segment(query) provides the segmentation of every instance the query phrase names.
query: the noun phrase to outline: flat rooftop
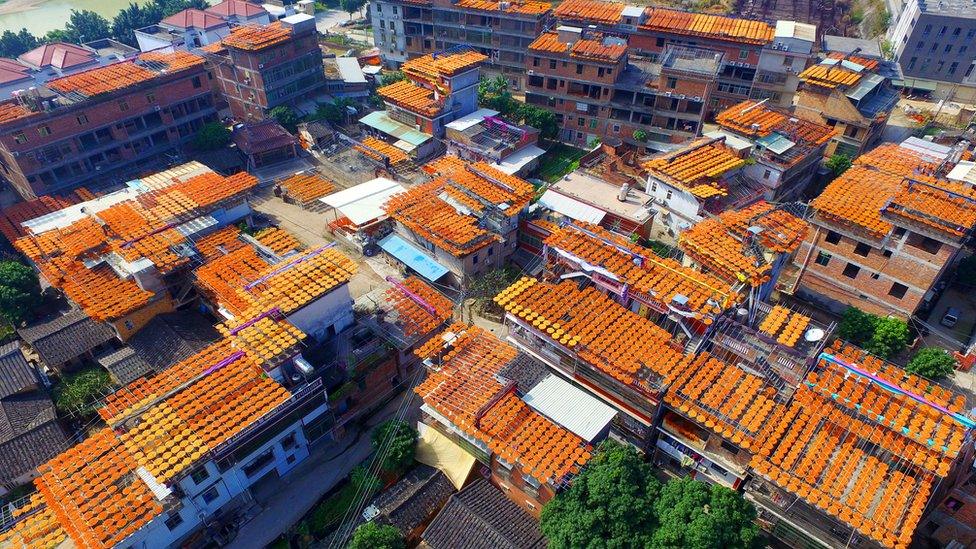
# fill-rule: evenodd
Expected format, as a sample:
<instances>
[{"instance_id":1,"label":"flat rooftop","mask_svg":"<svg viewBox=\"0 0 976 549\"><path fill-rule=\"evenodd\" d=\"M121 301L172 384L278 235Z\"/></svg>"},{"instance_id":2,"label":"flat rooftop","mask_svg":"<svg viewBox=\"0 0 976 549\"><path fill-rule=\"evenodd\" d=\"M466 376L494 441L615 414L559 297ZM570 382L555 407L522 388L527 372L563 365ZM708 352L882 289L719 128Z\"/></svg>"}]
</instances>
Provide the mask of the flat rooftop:
<instances>
[{"instance_id":1,"label":"flat rooftop","mask_svg":"<svg viewBox=\"0 0 976 549\"><path fill-rule=\"evenodd\" d=\"M617 199L622 187L610 183L583 171L578 170L569 174L550 186L549 189L578 200L613 214L640 222L645 221L650 215L646 206L651 200L650 195L632 186L628 192L624 202Z\"/></svg>"}]
</instances>

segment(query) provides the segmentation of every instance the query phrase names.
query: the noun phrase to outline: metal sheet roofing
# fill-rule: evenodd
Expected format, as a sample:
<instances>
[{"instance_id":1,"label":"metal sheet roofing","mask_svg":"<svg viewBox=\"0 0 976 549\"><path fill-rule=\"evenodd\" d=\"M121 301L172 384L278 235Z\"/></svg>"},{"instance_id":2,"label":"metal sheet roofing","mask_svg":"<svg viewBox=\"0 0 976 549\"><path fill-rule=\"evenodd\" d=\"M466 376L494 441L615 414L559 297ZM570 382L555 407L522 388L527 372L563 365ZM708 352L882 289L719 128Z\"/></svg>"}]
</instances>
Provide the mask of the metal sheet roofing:
<instances>
[{"instance_id":1,"label":"metal sheet roofing","mask_svg":"<svg viewBox=\"0 0 976 549\"><path fill-rule=\"evenodd\" d=\"M453 121L445 125L445 127L460 131L463 131L483 121L485 117L496 116L500 113L492 109L482 108Z\"/></svg>"},{"instance_id":2,"label":"metal sheet roofing","mask_svg":"<svg viewBox=\"0 0 976 549\"><path fill-rule=\"evenodd\" d=\"M604 431L616 414L614 409L579 388L557 376L550 374L529 391L522 399L533 409L579 436L587 442L592 442Z\"/></svg>"},{"instance_id":3,"label":"metal sheet roofing","mask_svg":"<svg viewBox=\"0 0 976 549\"><path fill-rule=\"evenodd\" d=\"M359 119L359 122L412 145L418 146L433 138L430 134L423 133L410 126L397 121L389 117L385 111L375 111Z\"/></svg>"},{"instance_id":4,"label":"metal sheet roofing","mask_svg":"<svg viewBox=\"0 0 976 549\"><path fill-rule=\"evenodd\" d=\"M385 251L409 267L428 280L436 281L447 273L448 269L417 247L407 242L394 233L379 241L380 247Z\"/></svg>"},{"instance_id":5,"label":"metal sheet roofing","mask_svg":"<svg viewBox=\"0 0 976 549\"><path fill-rule=\"evenodd\" d=\"M538 201L539 204L558 213L577 221L581 221L589 223L598 224L602 221L606 214L606 212L577 200L551 190L547 190Z\"/></svg>"},{"instance_id":6,"label":"metal sheet roofing","mask_svg":"<svg viewBox=\"0 0 976 549\"><path fill-rule=\"evenodd\" d=\"M405 188L397 182L386 178L377 178L339 192L320 198L322 202L338 210L354 224L360 225L386 215L382 207L391 196L401 193L406 192Z\"/></svg>"}]
</instances>

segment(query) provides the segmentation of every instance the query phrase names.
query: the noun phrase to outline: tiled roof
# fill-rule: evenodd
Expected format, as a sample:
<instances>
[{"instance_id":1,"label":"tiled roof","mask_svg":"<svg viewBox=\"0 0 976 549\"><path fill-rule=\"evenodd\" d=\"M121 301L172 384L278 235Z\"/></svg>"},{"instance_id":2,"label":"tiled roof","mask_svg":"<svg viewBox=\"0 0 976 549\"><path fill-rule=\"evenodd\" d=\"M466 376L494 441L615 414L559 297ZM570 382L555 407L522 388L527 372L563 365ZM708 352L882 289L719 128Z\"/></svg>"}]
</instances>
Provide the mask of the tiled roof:
<instances>
[{"instance_id":1,"label":"tiled roof","mask_svg":"<svg viewBox=\"0 0 976 549\"><path fill-rule=\"evenodd\" d=\"M408 535L417 528L426 524L456 490L448 477L438 469L425 464L418 464L392 486L382 491L369 505L378 508L379 514L374 520L396 527L403 535Z\"/></svg>"},{"instance_id":2,"label":"tiled roof","mask_svg":"<svg viewBox=\"0 0 976 549\"><path fill-rule=\"evenodd\" d=\"M428 117L434 117L440 114L444 106L443 101L435 100L433 91L407 80L402 80L392 84L378 88L377 93L383 98L400 107Z\"/></svg>"},{"instance_id":3,"label":"tiled roof","mask_svg":"<svg viewBox=\"0 0 976 549\"><path fill-rule=\"evenodd\" d=\"M423 541L433 549L454 549L462 547L468 549L540 549L546 547L546 541L539 528L538 522L485 479L479 479L449 499L444 508L422 534Z\"/></svg>"},{"instance_id":4,"label":"tiled roof","mask_svg":"<svg viewBox=\"0 0 976 549\"><path fill-rule=\"evenodd\" d=\"M391 167L395 167L409 161L410 157L402 150L386 142L372 136L367 136L361 140L362 146L356 144L355 148L367 156L373 159L381 162L388 159Z\"/></svg>"},{"instance_id":5,"label":"tiled roof","mask_svg":"<svg viewBox=\"0 0 976 549\"><path fill-rule=\"evenodd\" d=\"M764 440L763 435L770 422L781 415L785 407L774 399L775 389L770 389L762 378L737 366L727 364L705 352L694 357L678 375L665 396L665 401L683 414L735 444L753 452Z\"/></svg>"},{"instance_id":6,"label":"tiled roof","mask_svg":"<svg viewBox=\"0 0 976 549\"><path fill-rule=\"evenodd\" d=\"M765 250L777 253L791 253L797 249L808 229L808 223L788 212L774 208L769 204L762 201L742 209L726 211L718 216L704 219L679 235L679 246L689 257L712 272L730 281L744 282L752 286L758 286L770 279L771 266L748 252L745 240L750 236L749 227L761 228L755 242Z\"/></svg>"},{"instance_id":7,"label":"tiled roof","mask_svg":"<svg viewBox=\"0 0 976 549\"><path fill-rule=\"evenodd\" d=\"M4 345L0 345L0 399L19 393L36 388L41 384L37 371L27 361L20 347L19 342L15 341Z\"/></svg>"},{"instance_id":8,"label":"tiled roof","mask_svg":"<svg viewBox=\"0 0 976 549\"><path fill-rule=\"evenodd\" d=\"M0 58L0 85L4 85L11 84L18 81L31 79L30 71L28 68L12 59Z\"/></svg>"},{"instance_id":9,"label":"tiled roof","mask_svg":"<svg viewBox=\"0 0 976 549\"><path fill-rule=\"evenodd\" d=\"M532 184L518 177L504 173L488 163L482 161L471 163L449 154L429 163L423 167L424 171L432 175L441 176L436 180L444 183L444 192L473 211L481 214L487 207L498 208L508 217L513 217L527 207L535 192Z\"/></svg>"},{"instance_id":10,"label":"tiled roof","mask_svg":"<svg viewBox=\"0 0 976 549\"><path fill-rule=\"evenodd\" d=\"M127 345L133 349L139 357L151 367L154 372L161 371L194 355L220 339L220 335L208 318L192 309L158 315L155 317L127 341Z\"/></svg>"},{"instance_id":11,"label":"tiled roof","mask_svg":"<svg viewBox=\"0 0 976 549\"><path fill-rule=\"evenodd\" d=\"M884 237L893 227L887 216L924 223L958 237L959 229L968 229L976 220L976 210L970 200L974 196L973 192L946 181L931 178L938 163L914 151L894 144L884 144L860 156L848 170L831 182L821 194L811 202L819 217L835 222L855 226L878 238ZM908 182L907 177L920 183Z\"/></svg>"},{"instance_id":12,"label":"tiled roof","mask_svg":"<svg viewBox=\"0 0 976 549\"><path fill-rule=\"evenodd\" d=\"M109 372L116 382L123 385L131 382L136 379L152 372L153 368L138 355L133 348L128 345L120 349L106 353L96 358L95 361Z\"/></svg>"},{"instance_id":13,"label":"tiled roof","mask_svg":"<svg viewBox=\"0 0 976 549\"><path fill-rule=\"evenodd\" d=\"M67 448L69 444L68 439L57 421L54 405L48 395L40 390L29 393L5 398L0 403L0 482L11 483L23 474L33 471L47 460Z\"/></svg>"},{"instance_id":14,"label":"tiled roof","mask_svg":"<svg viewBox=\"0 0 976 549\"><path fill-rule=\"evenodd\" d=\"M399 287L392 287L386 291L385 298L398 316L398 320L406 336L421 335L427 335L439 327L452 316L454 303L428 284L416 276L410 276L401 282Z\"/></svg>"},{"instance_id":15,"label":"tiled roof","mask_svg":"<svg viewBox=\"0 0 976 549\"><path fill-rule=\"evenodd\" d=\"M431 359L440 366L414 389L426 405L436 410L468 435L485 443L491 451L510 463L519 463L523 472L543 483L557 483L577 471L590 457L591 447L578 436L536 412L494 377L502 368L516 357L516 349L479 327L455 324L416 351L419 356Z\"/></svg>"},{"instance_id":16,"label":"tiled roof","mask_svg":"<svg viewBox=\"0 0 976 549\"><path fill-rule=\"evenodd\" d=\"M567 0L559 4L554 13L558 19L584 20L607 24L615 24L619 21L625 6L621 3L593 0Z\"/></svg>"},{"instance_id":17,"label":"tiled roof","mask_svg":"<svg viewBox=\"0 0 976 549\"><path fill-rule=\"evenodd\" d=\"M288 196L293 198L300 203L306 203L327 195L335 191L335 184L322 176L316 173L307 174L302 173L291 176L280 182L283 189L287 192Z\"/></svg>"},{"instance_id":18,"label":"tiled roof","mask_svg":"<svg viewBox=\"0 0 976 549\"><path fill-rule=\"evenodd\" d=\"M232 138L234 142L243 153L248 155L261 153L297 144L297 139L284 128L272 119L267 119L263 121L245 124L234 131Z\"/></svg>"},{"instance_id":19,"label":"tiled roof","mask_svg":"<svg viewBox=\"0 0 976 549\"><path fill-rule=\"evenodd\" d=\"M687 308L692 316L703 319L706 323L711 323L709 316L720 313L738 301L739 297L729 283L712 276L681 265L678 261L658 257L650 250L636 245L596 225L580 222L558 228L544 240L546 244L585 262L605 269L630 287L630 292L646 296L665 308L674 305L674 297L679 294L688 298ZM682 305L682 313L687 312Z\"/></svg>"},{"instance_id":20,"label":"tiled roof","mask_svg":"<svg viewBox=\"0 0 976 549\"><path fill-rule=\"evenodd\" d=\"M776 131L780 132L803 141L820 144L830 139L836 131L828 126L790 117L788 113L751 100L747 100L727 109L716 116L716 122L720 125L736 132L753 137L765 137Z\"/></svg>"},{"instance_id":21,"label":"tiled roof","mask_svg":"<svg viewBox=\"0 0 976 549\"><path fill-rule=\"evenodd\" d=\"M745 161L737 156L734 151L725 145L724 138L700 138L676 150L645 162L643 166L652 176L670 185L686 190L702 200L715 196L723 196L728 194L728 190L718 185L716 181L726 173L744 165Z\"/></svg>"},{"instance_id":22,"label":"tiled roof","mask_svg":"<svg viewBox=\"0 0 976 549\"><path fill-rule=\"evenodd\" d=\"M759 474L855 528L858 532L887 546L907 548L938 477L946 475L964 443L967 429L944 413L914 399L894 393L836 363L821 361L798 389L789 408L771 424L769 435L753 458L751 465ZM841 348L838 343L830 350L842 359L902 390L911 392L955 413L964 413L965 398L853 348Z\"/></svg>"},{"instance_id":23,"label":"tiled roof","mask_svg":"<svg viewBox=\"0 0 976 549\"><path fill-rule=\"evenodd\" d=\"M205 11L222 17L237 16L249 17L267 13L267 10L258 4L244 0L224 0L224 1L209 7Z\"/></svg>"},{"instance_id":24,"label":"tiled roof","mask_svg":"<svg viewBox=\"0 0 976 549\"><path fill-rule=\"evenodd\" d=\"M495 12L499 11L504 13L526 15L540 15L548 12L553 8L550 2L530 0L517 0L508 3L506 8L504 4L487 0L460 0L454 5L458 8Z\"/></svg>"},{"instance_id":25,"label":"tiled roof","mask_svg":"<svg viewBox=\"0 0 976 549\"><path fill-rule=\"evenodd\" d=\"M185 51L177 51L169 53L150 52L140 55L137 60L130 60L103 66L48 81L47 87L62 94L77 94L85 98L126 88L166 74L203 64L204 58Z\"/></svg>"},{"instance_id":26,"label":"tiled roof","mask_svg":"<svg viewBox=\"0 0 976 549\"><path fill-rule=\"evenodd\" d=\"M83 310L74 310L49 320L37 323L25 328L18 329L19 336L32 347L46 364L55 367L67 362L115 338L115 333L109 326L93 320Z\"/></svg>"},{"instance_id":27,"label":"tiled roof","mask_svg":"<svg viewBox=\"0 0 976 549\"><path fill-rule=\"evenodd\" d=\"M557 284L542 283L530 278L523 278L496 296L495 301L509 313L530 325L541 334L619 382L637 389L652 398L682 369L683 354L666 331L650 321L623 307L592 286L581 291L573 281L567 281Z\"/></svg>"},{"instance_id":28,"label":"tiled roof","mask_svg":"<svg viewBox=\"0 0 976 549\"><path fill-rule=\"evenodd\" d=\"M287 41L292 35L291 28L286 28L277 22L269 25L247 25L234 28L229 35L225 36L221 41L222 46L248 51L259 51Z\"/></svg>"},{"instance_id":29,"label":"tiled roof","mask_svg":"<svg viewBox=\"0 0 976 549\"><path fill-rule=\"evenodd\" d=\"M648 15L646 21L640 25L640 29L658 31L671 34L688 35L748 44L765 44L772 41L775 31L774 27L765 22L731 17L685 12L664 8L653 7L648 9Z\"/></svg>"},{"instance_id":30,"label":"tiled roof","mask_svg":"<svg viewBox=\"0 0 976 549\"><path fill-rule=\"evenodd\" d=\"M197 28L198 29L209 29L227 25L226 21L220 17L199 9L189 8L176 13L160 21L161 24L183 29Z\"/></svg>"},{"instance_id":31,"label":"tiled roof","mask_svg":"<svg viewBox=\"0 0 976 549\"><path fill-rule=\"evenodd\" d=\"M97 60L96 54L92 51L77 45L61 42L56 42L41 45L17 57L23 62L34 67L44 69L51 67L61 70L69 70L81 65L93 63Z\"/></svg>"}]
</instances>

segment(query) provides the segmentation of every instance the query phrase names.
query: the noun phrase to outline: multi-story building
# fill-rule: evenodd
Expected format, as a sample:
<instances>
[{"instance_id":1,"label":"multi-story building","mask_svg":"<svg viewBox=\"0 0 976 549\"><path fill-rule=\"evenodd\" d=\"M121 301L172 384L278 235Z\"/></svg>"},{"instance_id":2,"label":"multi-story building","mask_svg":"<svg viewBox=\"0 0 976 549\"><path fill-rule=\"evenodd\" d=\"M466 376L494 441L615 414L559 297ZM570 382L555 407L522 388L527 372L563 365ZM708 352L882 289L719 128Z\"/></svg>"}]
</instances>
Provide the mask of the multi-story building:
<instances>
[{"instance_id":1,"label":"multi-story building","mask_svg":"<svg viewBox=\"0 0 976 549\"><path fill-rule=\"evenodd\" d=\"M321 51L318 46L314 17L304 14L295 14L268 25L249 25L236 27L219 42L201 48L206 54L219 90L227 101L233 116L242 121L262 120L268 111L279 105L289 105L317 94L326 82Z\"/></svg>"},{"instance_id":2,"label":"multi-story building","mask_svg":"<svg viewBox=\"0 0 976 549\"><path fill-rule=\"evenodd\" d=\"M403 64L402 69L406 79L379 88L377 92L386 105L386 111L375 111L358 120L391 144L401 149L415 159L426 159L442 149L438 139L444 138L447 124L474 112L478 109L477 87L479 80L479 67L487 58L482 54L466 49L437 53L413 59Z\"/></svg>"},{"instance_id":3,"label":"multi-story building","mask_svg":"<svg viewBox=\"0 0 976 549\"><path fill-rule=\"evenodd\" d=\"M903 6L890 35L890 40L894 47L894 59L901 66L906 87L924 89L922 83L941 83L937 87L952 91L961 101L976 96L976 51L973 44L976 34L976 10L972 4L958 1L940 2L931 2L924 0L910 0Z\"/></svg>"},{"instance_id":4,"label":"multi-story building","mask_svg":"<svg viewBox=\"0 0 976 549\"><path fill-rule=\"evenodd\" d=\"M721 130L707 136L727 135L729 139L746 140L751 148L748 154L756 162L743 166L742 171L743 175L764 185L765 189L764 196L766 200L782 202L799 199L819 167L828 143L837 131L829 126L794 117L790 112L768 106L768 103L749 100L719 113L715 118Z\"/></svg>"},{"instance_id":5,"label":"multi-story building","mask_svg":"<svg viewBox=\"0 0 976 549\"><path fill-rule=\"evenodd\" d=\"M57 42L46 43L21 55L16 59L0 58L0 102L9 99L14 92L44 85L47 81L102 65L113 64L125 59L135 57L140 51L109 38L104 38L80 45Z\"/></svg>"},{"instance_id":6,"label":"multi-story building","mask_svg":"<svg viewBox=\"0 0 976 549\"><path fill-rule=\"evenodd\" d=\"M64 193L83 185L121 182L123 177L150 169L156 159L180 149L204 123L217 119L203 58L186 52L142 54L136 58L50 80L45 85L20 93L16 98L0 103L0 172L26 200L43 194Z\"/></svg>"},{"instance_id":7,"label":"multi-story building","mask_svg":"<svg viewBox=\"0 0 976 549\"><path fill-rule=\"evenodd\" d=\"M798 294L839 312L849 305L871 313L909 318L932 297L931 291L955 259L976 224L976 194L966 185L944 179L945 163L914 148L892 144L885 144L859 157L853 166L836 179L811 203L813 214L810 220L815 229L807 236L794 260L799 272L794 288Z\"/></svg>"},{"instance_id":8,"label":"multi-story building","mask_svg":"<svg viewBox=\"0 0 976 549\"><path fill-rule=\"evenodd\" d=\"M255 24L258 25L266 25L272 23L270 15L266 9L259 4L243 0L225 0L207 8L205 11L210 14L218 16L232 24L239 25Z\"/></svg>"},{"instance_id":9,"label":"multi-story building","mask_svg":"<svg viewBox=\"0 0 976 549\"><path fill-rule=\"evenodd\" d=\"M641 59L629 57L627 40L617 36L585 30L581 27L561 26L556 31L543 34L529 46L527 62L526 102L554 111L561 129L559 140L585 147L597 139L624 141L664 149L670 144L683 141L699 133L709 99L716 88L716 78L722 62L722 53L685 47L670 47L657 56Z\"/></svg>"},{"instance_id":10,"label":"multi-story building","mask_svg":"<svg viewBox=\"0 0 976 549\"><path fill-rule=\"evenodd\" d=\"M497 111L483 108L447 124L446 133L448 152L467 160L476 161L486 161L506 173L514 175L528 175L538 164L538 159L546 152L538 146L539 130L525 125L517 125L502 118Z\"/></svg>"},{"instance_id":11,"label":"multi-story building","mask_svg":"<svg viewBox=\"0 0 976 549\"><path fill-rule=\"evenodd\" d=\"M162 20L157 24L151 25L134 31L135 36L140 50L144 52L160 50L165 51L173 51L177 49L184 49L191 50L218 42L230 32L230 25L227 20L215 14L195 8L189 8L181 11Z\"/></svg>"},{"instance_id":12,"label":"multi-story building","mask_svg":"<svg viewBox=\"0 0 976 549\"><path fill-rule=\"evenodd\" d=\"M471 47L487 56L486 74L504 76L514 90L521 89L524 84L525 50L551 22L551 6L549 2L530 0L519 0L494 3L475 0L371 0L370 13L373 23L374 41L387 63L397 67L408 59L460 46Z\"/></svg>"},{"instance_id":13,"label":"multi-story building","mask_svg":"<svg viewBox=\"0 0 976 549\"><path fill-rule=\"evenodd\" d=\"M413 251L409 258L425 258L428 263L436 266L433 270L440 283L459 288L467 288L477 275L504 266L516 249L519 221L527 214L529 204L534 194L534 187L526 181L503 172L485 162L466 162L455 156L445 156L426 165L423 169L433 177L432 181L411 187L405 192L391 197L382 208L395 222L395 234L380 242L380 246L395 256L404 254L394 251L391 246L408 247Z\"/></svg>"},{"instance_id":14,"label":"multi-story building","mask_svg":"<svg viewBox=\"0 0 976 549\"><path fill-rule=\"evenodd\" d=\"M760 99L769 98L786 106L798 82L790 76L800 72L808 65L815 42L815 26L786 21L776 27L766 23L729 17L685 12L672 9L655 7L644 8L600 0L570 0L560 4L553 13L560 24L593 29L628 38L632 53L656 60L672 47L695 47L722 53L716 89L705 108L709 116L748 98Z\"/></svg>"},{"instance_id":15,"label":"multi-story building","mask_svg":"<svg viewBox=\"0 0 976 549\"><path fill-rule=\"evenodd\" d=\"M890 115L897 102L899 95L888 78L878 73L879 61L850 54L831 52L817 64L809 67L799 75L801 85L796 95L794 112L795 116L834 128L836 132L825 151L826 156L841 154L854 158L872 147L880 141Z\"/></svg>"}]
</instances>

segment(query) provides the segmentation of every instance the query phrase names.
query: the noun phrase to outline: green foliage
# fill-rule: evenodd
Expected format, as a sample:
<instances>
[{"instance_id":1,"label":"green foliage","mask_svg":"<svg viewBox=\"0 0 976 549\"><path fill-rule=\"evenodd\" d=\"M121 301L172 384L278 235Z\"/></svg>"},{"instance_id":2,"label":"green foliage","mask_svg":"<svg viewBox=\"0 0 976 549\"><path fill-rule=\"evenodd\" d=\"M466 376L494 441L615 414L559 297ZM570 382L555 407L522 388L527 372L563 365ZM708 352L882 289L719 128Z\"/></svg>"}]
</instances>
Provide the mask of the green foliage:
<instances>
[{"instance_id":1,"label":"green foliage","mask_svg":"<svg viewBox=\"0 0 976 549\"><path fill-rule=\"evenodd\" d=\"M345 122L347 117L347 107L351 106L355 103L349 98L336 98L330 103L319 104L314 115L314 119L323 119L335 124L340 124Z\"/></svg>"},{"instance_id":2,"label":"green foliage","mask_svg":"<svg viewBox=\"0 0 976 549\"><path fill-rule=\"evenodd\" d=\"M907 345L909 338L909 332L907 324L902 320L895 318L878 318L875 325L875 329L871 338L864 346L865 349L879 357L887 359L892 357L902 351Z\"/></svg>"},{"instance_id":3,"label":"green foliage","mask_svg":"<svg viewBox=\"0 0 976 549\"><path fill-rule=\"evenodd\" d=\"M15 326L30 318L34 309L40 302L40 288L37 274L29 267L17 261L6 260L0 262L0 315L6 322Z\"/></svg>"},{"instance_id":4,"label":"green foliage","mask_svg":"<svg viewBox=\"0 0 976 549\"><path fill-rule=\"evenodd\" d=\"M19 32L15 33L10 30L5 30L0 36L0 57L14 58L38 46L40 41L23 27Z\"/></svg>"},{"instance_id":5,"label":"green foliage","mask_svg":"<svg viewBox=\"0 0 976 549\"><path fill-rule=\"evenodd\" d=\"M740 495L725 487L707 484L690 478L671 479L662 489L653 509L659 524L652 537L652 547L676 547L702 549L747 548L754 546L759 534L759 527L755 524L756 512L754 506Z\"/></svg>"},{"instance_id":6,"label":"green foliage","mask_svg":"<svg viewBox=\"0 0 976 549\"><path fill-rule=\"evenodd\" d=\"M380 86L386 86L406 79L406 78L403 72L398 70L399 71L394 71L386 72L381 75L380 82Z\"/></svg>"},{"instance_id":7,"label":"green foliage","mask_svg":"<svg viewBox=\"0 0 976 549\"><path fill-rule=\"evenodd\" d=\"M671 246L657 240L648 240L645 246L649 248L658 256L664 258L673 257L675 249Z\"/></svg>"},{"instance_id":8,"label":"green foliage","mask_svg":"<svg viewBox=\"0 0 976 549\"><path fill-rule=\"evenodd\" d=\"M198 150L203 151L208 151L220 149L227 145L231 138L231 131L221 123L217 122L211 122L203 125L194 137L192 142L194 147Z\"/></svg>"},{"instance_id":9,"label":"green foliage","mask_svg":"<svg viewBox=\"0 0 976 549\"><path fill-rule=\"evenodd\" d=\"M565 175L579 168L579 161L587 152L587 151L559 143L556 143L549 147L547 151L539 160L539 166L536 171L536 177L550 183L557 181Z\"/></svg>"},{"instance_id":10,"label":"green foliage","mask_svg":"<svg viewBox=\"0 0 976 549\"><path fill-rule=\"evenodd\" d=\"M270 110L268 114L272 118L283 127L290 132L294 133L297 129L297 125L300 119L297 113L292 107L285 105L280 105Z\"/></svg>"},{"instance_id":11,"label":"green foliage","mask_svg":"<svg viewBox=\"0 0 976 549\"><path fill-rule=\"evenodd\" d=\"M861 346L871 339L874 333L878 318L874 315L866 313L855 307L848 307L843 314L841 321L838 325L837 330L837 336L856 345Z\"/></svg>"},{"instance_id":12,"label":"green foliage","mask_svg":"<svg viewBox=\"0 0 976 549\"><path fill-rule=\"evenodd\" d=\"M542 138L551 140L556 138L559 132L559 128L556 115L552 112L533 105L522 104L517 111L519 119L526 124L539 130Z\"/></svg>"},{"instance_id":13,"label":"green foliage","mask_svg":"<svg viewBox=\"0 0 976 549\"><path fill-rule=\"evenodd\" d=\"M639 142L643 142L647 140L648 136L646 131L641 129L633 131L633 139Z\"/></svg>"},{"instance_id":14,"label":"green foliage","mask_svg":"<svg viewBox=\"0 0 976 549\"><path fill-rule=\"evenodd\" d=\"M395 527L390 525L380 525L375 522L371 521L361 525L356 529L347 549L405 549L406 546L405 541L399 530Z\"/></svg>"},{"instance_id":15,"label":"green foliage","mask_svg":"<svg viewBox=\"0 0 976 549\"><path fill-rule=\"evenodd\" d=\"M372 433L371 442L373 449L380 453L385 447L386 453L380 468L383 472L392 473L398 476L407 470L413 465L416 448L416 442L419 435L416 429L401 421L388 420L377 427Z\"/></svg>"},{"instance_id":16,"label":"green foliage","mask_svg":"<svg viewBox=\"0 0 976 549\"><path fill-rule=\"evenodd\" d=\"M72 42L88 42L109 37L112 33L109 21L94 11L88 10L79 11L72 9L70 15L69 20L64 30Z\"/></svg>"},{"instance_id":17,"label":"green foliage","mask_svg":"<svg viewBox=\"0 0 976 549\"><path fill-rule=\"evenodd\" d=\"M976 255L969 255L961 260L958 265L956 271L956 283L969 287L976 286Z\"/></svg>"},{"instance_id":18,"label":"green foliage","mask_svg":"<svg viewBox=\"0 0 976 549\"><path fill-rule=\"evenodd\" d=\"M650 547L657 522L653 508L661 489L651 466L642 459L633 448L608 439L602 443L586 468L573 482L570 488L556 495L543 509L541 517L541 528L553 549L584 547Z\"/></svg>"},{"instance_id":19,"label":"green foliage","mask_svg":"<svg viewBox=\"0 0 976 549\"><path fill-rule=\"evenodd\" d=\"M825 166L832 171L834 177L838 177L851 167L852 161L849 156L842 154L834 154L825 162Z\"/></svg>"},{"instance_id":20,"label":"green foliage","mask_svg":"<svg viewBox=\"0 0 976 549\"><path fill-rule=\"evenodd\" d=\"M143 7L132 2L118 13L113 19L111 28L113 36L121 42L134 47L139 47L133 30L157 23L166 16L157 3L151 2Z\"/></svg>"},{"instance_id":21,"label":"green foliage","mask_svg":"<svg viewBox=\"0 0 976 549\"><path fill-rule=\"evenodd\" d=\"M350 16L355 12L359 11L366 3L366 0L339 0L339 7L344 11L350 14Z\"/></svg>"},{"instance_id":22,"label":"green foliage","mask_svg":"<svg viewBox=\"0 0 976 549\"><path fill-rule=\"evenodd\" d=\"M365 488L367 501L379 490L380 484L376 477L368 474L362 466L357 466L351 473L349 482L315 507L307 519L307 524L312 533L319 536L329 533L333 526L340 521L356 500L357 496L362 496L361 488Z\"/></svg>"},{"instance_id":23,"label":"green foliage","mask_svg":"<svg viewBox=\"0 0 976 549\"><path fill-rule=\"evenodd\" d=\"M78 41L77 35L74 34L65 29L54 29L46 33L43 38L43 41L48 43L59 42L77 43Z\"/></svg>"},{"instance_id":24,"label":"green foliage","mask_svg":"<svg viewBox=\"0 0 976 549\"><path fill-rule=\"evenodd\" d=\"M480 106L498 111L501 115L514 121L532 126L540 131L540 136L546 139L554 139L558 134L559 129L555 114L545 109L517 101L512 97L507 79L501 75L493 78L482 78L478 86L478 101Z\"/></svg>"},{"instance_id":25,"label":"green foliage","mask_svg":"<svg viewBox=\"0 0 976 549\"><path fill-rule=\"evenodd\" d=\"M931 379L937 379L945 377L953 373L957 365L957 361L949 352L944 349L935 347L924 347L917 352L905 368L908 372L922 376Z\"/></svg>"},{"instance_id":26,"label":"green foliage","mask_svg":"<svg viewBox=\"0 0 976 549\"><path fill-rule=\"evenodd\" d=\"M103 368L93 366L71 374L65 374L60 381L53 387L53 395L56 408L63 413L75 413L88 414L94 412L95 404L112 384L109 374Z\"/></svg>"}]
</instances>

